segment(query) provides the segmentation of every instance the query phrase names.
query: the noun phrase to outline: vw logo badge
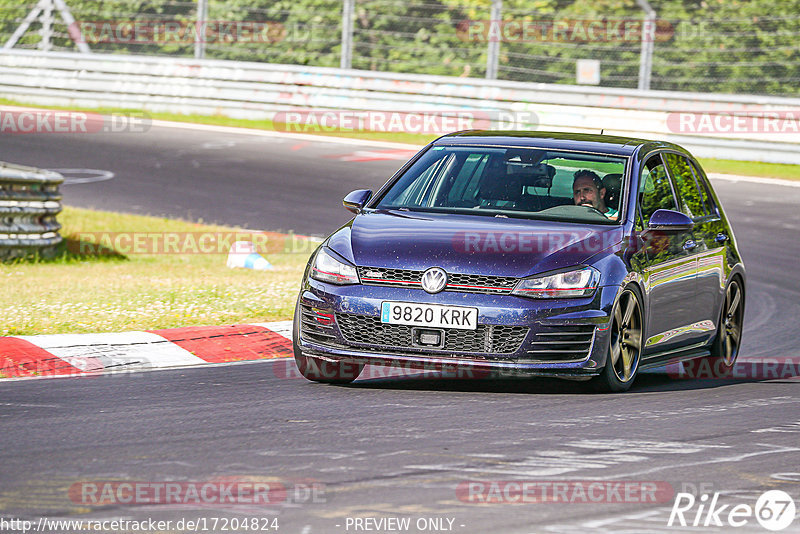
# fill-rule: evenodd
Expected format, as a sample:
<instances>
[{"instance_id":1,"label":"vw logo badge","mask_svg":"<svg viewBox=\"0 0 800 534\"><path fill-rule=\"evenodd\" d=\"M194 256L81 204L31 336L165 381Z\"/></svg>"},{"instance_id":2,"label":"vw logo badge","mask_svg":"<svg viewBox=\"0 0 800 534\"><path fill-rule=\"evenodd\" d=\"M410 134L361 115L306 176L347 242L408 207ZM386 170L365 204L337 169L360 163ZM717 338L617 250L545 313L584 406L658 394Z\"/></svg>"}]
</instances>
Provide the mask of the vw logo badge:
<instances>
[{"instance_id":1,"label":"vw logo badge","mask_svg":"<svg viewBox=\"0 0 800 534\"><path fill-rule=\"evenodd\" d=\"M433 294L440 292L445 288L447 281L447 275L445 271L438 267L434 267L425 271L422 276L421 281L422 288L428 293Z\"/></svg>"}]
</instances>

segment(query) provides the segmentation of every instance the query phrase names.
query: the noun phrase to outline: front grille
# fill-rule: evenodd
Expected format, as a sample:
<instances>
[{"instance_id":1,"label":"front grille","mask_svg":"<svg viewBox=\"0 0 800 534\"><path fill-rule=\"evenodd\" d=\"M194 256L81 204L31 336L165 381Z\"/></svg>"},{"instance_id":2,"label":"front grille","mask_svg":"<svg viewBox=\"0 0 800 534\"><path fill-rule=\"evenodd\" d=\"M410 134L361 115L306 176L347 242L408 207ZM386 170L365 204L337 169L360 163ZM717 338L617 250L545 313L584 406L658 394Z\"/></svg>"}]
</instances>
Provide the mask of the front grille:
<instances>
[{"instance_id":1,"label":"front grille","mask_svg":"<svg viewBox=\"0 0 800 534\"><path fill-rule=\"evenodd\" d=\"M510 294L519 279L512 277L507 277L453 273L448 273L448 281L444 291L454 291L474 293L503 294ZM362 283L366 285L376 285L394 287L409 287L420 288L423 270L413 270L366 267L358 267L358 273Z\"/></svg>"},{"instance_id":2,"label":"front grille","mask_svg":"<svg viewBox=\"0 0 800 534\"><path fill-rule=\"evenodd\" d=\"M416 270L364 267L358 267L358 273L362 283L370 285L389 285L402 286L411 284L415 284L421 287L421 276L424 271Z\"/></svg>"},{"instance_id":3,"label":"front grille","mask_svg":"<svg viewBox=\"0 0 800 534\"><path fill-rule=\"evenodd\" d=\"M379 317L336 313L336 321L342 335L348 343L383 347L404 351L408 349L429 350L453 352L495 354L510 354L516 352L530 329L522 326L512 326L478 325L477 330L444 329L445 337L443 349L426 349L412 346L412 326L383 324Z\"/></svg>"},{"instance_id":4,"label":"front grille","mask_svg":"<svg viewBox=\"0 0 800 534\"><path fill-rule=\"evenodd\" d=\"M484 293L511 293L518 280L512 277L502 277L481 275L456 274L448 274L448 282L446 290L453 291Z\"/></svg>"},{"instance_id":5,"label":"front grille","mask_svg":"<svg viewBox=\"0 0 800 534\"><path fill-rule=\"evenodd\" d=\"M521 360L528 361L565 361L582 360L587 358L593 342L595 327L591 325L560 325L556 326L543 326L533 337L526 354Z\"/></svg>"}]
</instances>

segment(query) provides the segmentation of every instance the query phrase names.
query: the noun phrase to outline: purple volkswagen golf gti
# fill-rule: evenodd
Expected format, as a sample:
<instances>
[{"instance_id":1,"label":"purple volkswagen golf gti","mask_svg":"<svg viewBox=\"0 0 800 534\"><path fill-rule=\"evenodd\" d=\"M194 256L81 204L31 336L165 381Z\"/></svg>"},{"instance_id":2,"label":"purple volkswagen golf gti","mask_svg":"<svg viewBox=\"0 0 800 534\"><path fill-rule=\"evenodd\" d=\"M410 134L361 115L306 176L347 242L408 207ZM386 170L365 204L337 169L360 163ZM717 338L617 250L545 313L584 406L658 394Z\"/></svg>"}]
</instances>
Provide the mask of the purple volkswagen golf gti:
<instances>
[{"instance_id":1,"label":"purple volkswagen golf gti","mask_svg":"<svg viewBox=\"0 0 800 534\"><path fill-rule=\"evenodd\" d=\"M608 136L535 132L500 132L466 131L441 137L420 151L377 191L355 190L343 202L356 217L330 235L312 255L306 269L294 317L294 353L299 370L308 380L344 384L356 379L366 363L411 369L462 368L481 376L541 376L590 381L602 391L627 391L640 370L703 357L716 373L729 373L739 352L745 301L745 272L730 225L702 168L687 151L671 143Z\"/></svg>"}]
</instances>

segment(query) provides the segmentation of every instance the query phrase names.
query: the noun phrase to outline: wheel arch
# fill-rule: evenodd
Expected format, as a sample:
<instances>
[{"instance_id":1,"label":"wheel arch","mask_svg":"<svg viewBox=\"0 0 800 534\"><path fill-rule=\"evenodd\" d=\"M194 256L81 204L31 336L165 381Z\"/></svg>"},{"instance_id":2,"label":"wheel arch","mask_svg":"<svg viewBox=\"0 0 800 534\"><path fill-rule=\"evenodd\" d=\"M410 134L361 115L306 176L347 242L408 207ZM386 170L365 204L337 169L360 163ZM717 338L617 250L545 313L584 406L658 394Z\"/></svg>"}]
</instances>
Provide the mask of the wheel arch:
<instances>
[{"instance_id":1,"label":"wheel arch","mask_svg":"<svg viewBox=\"0 0 800 534\"><path fill-rule=\"evenodd\" d=\"M741 305L743 315L746 307L747 290L744 269L736 269L736 268L730 272L722 289L722 298L721 298L714 315L715 321L718 321L725 305L725 294L732 281L736 279L740 280L740 288L742 295ZM719 326L720 325L716 325L718 330ZM736 267L740 267L739 263Z\"/></svg>"}]
</instances>

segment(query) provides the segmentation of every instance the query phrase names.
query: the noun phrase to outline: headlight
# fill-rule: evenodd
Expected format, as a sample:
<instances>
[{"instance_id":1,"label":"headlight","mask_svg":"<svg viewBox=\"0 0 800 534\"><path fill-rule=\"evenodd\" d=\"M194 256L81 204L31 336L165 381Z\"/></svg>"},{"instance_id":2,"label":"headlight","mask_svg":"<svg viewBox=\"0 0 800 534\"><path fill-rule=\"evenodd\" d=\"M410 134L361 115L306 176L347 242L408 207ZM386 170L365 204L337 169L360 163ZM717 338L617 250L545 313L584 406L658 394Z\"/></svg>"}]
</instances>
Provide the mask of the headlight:
<instances>
[{"instance_id":1,"label":"headlight","mask_svg":"<svg viewBox=\"0 0 800 534\"><path fill-rule=\"evenodd\" d=\"M315 258L311 273L311 278L320 281L341 285L360 283L357 272L355 267L344 263L336 259L331 255L326 252L324 248L321 248Z\"/></svg>"},{"instance_id":2,"label":"headlight","mask_svg":"<svg viewBox=\"0 0 800 534\"><path fill-rule=\"evenodd\" d=\"M597 288L600 276L600 272L590 266L571 271L521 280L515 288L512 294L522 296L536 298L562 298L591 296Z\"/></svg>"}]
</instances>

